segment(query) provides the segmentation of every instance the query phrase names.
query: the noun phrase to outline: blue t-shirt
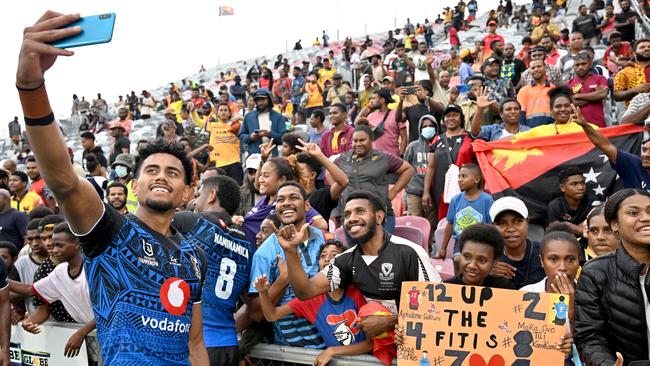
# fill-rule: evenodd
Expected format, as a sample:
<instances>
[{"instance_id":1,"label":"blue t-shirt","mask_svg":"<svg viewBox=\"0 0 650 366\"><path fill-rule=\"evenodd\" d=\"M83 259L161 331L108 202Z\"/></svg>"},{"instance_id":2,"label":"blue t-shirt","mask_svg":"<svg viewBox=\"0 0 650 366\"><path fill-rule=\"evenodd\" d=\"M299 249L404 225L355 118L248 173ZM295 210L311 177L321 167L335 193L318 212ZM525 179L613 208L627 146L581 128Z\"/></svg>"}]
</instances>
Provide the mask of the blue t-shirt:
<instances>
[{"instance_id":1,"label":"blue t-shirt","mask_svg":"<svg viewBox=\"0 0 650 366\"><path fill-rule=\"evenodd\" d=\"M206 270L206 260L202 250L178 233L168 237L154 231L133 215L123 216L109 205L104 204L104 213L90 233L79 237L85 256L85 267L91 301L97 325L97 334L105 365L190 365L188 344L192 317L192 305L200 303L203 278Z\"/></svg>"},{"instance_id":2,"label":"blue t-shirt","mask_svg":"<svg viewBox=\"0 0 650 366\"><path fill-rule=\"evenodd\" d=\"M305 319L301 319L292 314L278 320L273 323L276 344L307 348L324 348L325 344L316 328ZM279 254L284 262L286 260L284 251L278 242L276 235L272 234L257 250L254 254L250 280L249 294L258 294L253 284L254 280L263 274L267 275L270 284L274 283L279 276L277 265L277 258ZM321 230L310 227L307 245L302 244L299 248L302 267L310 278L319 272L318 260L320 249L325 240ZM293 288L289 285L279 301L278 306L286 304L291 300L296 297Z\"/></svg>"},{"instance_id":3,"label":"blue t-shirt","mask_svg":"<svg viewBox=\"0 0 650 366\"><path fill-rule=\"evenodd\" d=\"M501 122L500 124L496 124L481 126L480 132L479 132L478 136L475 136L476 139L482 139L486 141L495 141L504 138L505 124ZM520 123L518 132L522 132L530 130L530 127Z\"/></svg>"},{"instance_id":4,"label":"blue t-shirt","mask_svg":"<svg viewBox=\"0 0 650 366\"><path fill-rule=\"evenodd\" d=\"M457 239L465 228L477 223L485 223L490 224L491 222L489 214L489 210L493 202L492 197L483 191L476 200L470 201L467 200L464 192L461 193L453 197L450 203L447 218L448 223L453 225L453 229L452 238Z\"/></svg>"},{"instance_id":5,"label":"blue t-shirt","mask_svg":"<svg viewBox=\"0 0 650 366\"><path fill-rule=\"evenodd\" d=\"M562 302L558 302L554 304L554 306L555 314L556 318L561 320L566 319L568 310L568 306L566 303Z\"/></svg>"},{"instance_id":6,"label":"blue t-shirt","mask_svg":"<svg viewBox=\"0 0 650 366\"><path fill-rule=\"evenodd\" d=\"M624 188L635 188L650 191L650 176L645 168L643 168L640 157L629 153L620 149L617 149L617 157L615 163L610 161L611 164L622 180L624 184Z\"/></svg>"},{"instance_id":7,"label":"blue t-shirt","mask_svg":"<svg viewBox=\"0 0 650 366\"><path fill-rule=\"evenodd\" d=\"M234 227L228 216L217 212L198 214L187 212L182 212L175 215L174 226L184 235L205 251L208 265L203 286L202 298L203 334L206 347L238 346L234 315L239 296L248 289L254 250L243 233Z\"/></svg>"}]
</instances>

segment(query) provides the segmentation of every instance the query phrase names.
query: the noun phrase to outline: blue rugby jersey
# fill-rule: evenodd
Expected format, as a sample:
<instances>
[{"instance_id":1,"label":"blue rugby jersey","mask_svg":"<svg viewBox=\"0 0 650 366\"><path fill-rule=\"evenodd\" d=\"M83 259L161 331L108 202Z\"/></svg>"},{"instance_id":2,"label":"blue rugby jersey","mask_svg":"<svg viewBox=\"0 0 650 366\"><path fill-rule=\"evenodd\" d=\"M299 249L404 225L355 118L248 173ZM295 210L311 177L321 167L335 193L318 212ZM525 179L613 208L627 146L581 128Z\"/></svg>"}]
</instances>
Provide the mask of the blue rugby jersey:
<instances>
[{"instance_id":1,"label":"blue rugby jersey","mask_svg":"<svg viewBox=\"0 0 650 366\"><path fill-rule=\"evenodd\" d=\"M133 215L122 216L111 206L105 204L105 212L95 226L88 234L79 236L85 256L85 266L91 300L97 324L97 333L105 365L190 365L188 344L193 304L200 302L203 277L206 269L205 257L202 250L177 232L169 237L157 233Z\"/></svg>"},{"instance_id":2,"label":"blue rugby jersey","mask_svg":"<svg viewBox=\"0 0 650 366\"><path fill-rule=\"evenodd\" d=\"M234 227L229 217L224 214L216 212L196 214L189 212L181 212L176 214L173 224L175 228L189 239L193 241L205 251L208 265L202 292L202 307L204 340L206 347L225 347L238 345L234 318L238 297L248 289L254 249L243 232Z\"/></svg>"}]
</instances>

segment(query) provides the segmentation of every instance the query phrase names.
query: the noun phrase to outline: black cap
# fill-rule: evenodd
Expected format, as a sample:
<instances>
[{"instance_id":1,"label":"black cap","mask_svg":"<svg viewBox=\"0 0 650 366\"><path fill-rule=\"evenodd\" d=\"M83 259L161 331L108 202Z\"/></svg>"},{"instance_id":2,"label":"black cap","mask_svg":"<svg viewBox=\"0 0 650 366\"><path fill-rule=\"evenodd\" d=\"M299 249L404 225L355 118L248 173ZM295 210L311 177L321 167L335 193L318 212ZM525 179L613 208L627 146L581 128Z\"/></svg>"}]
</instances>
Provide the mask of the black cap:
<instances>
[{"instance_id":1,"label":"black cap","mask_svg":"<svg viewBox=\"0 0 650 366\"><path fill-rule=\"evenodd\" d=\"M433 87L431 81L427 80L421 80L417 82L422 88L426 89L429 93L429 94L433 94Z\"/></svg>"},{"instance_id":2,"label":"black cap","mask_svg":"<svg viewBox=\"0 0 650 366\"><path fill-rule=\"evenodd\" d=\"M463 114L462 108L459 105L455 104L449 104L444 110L442 114L443 116L443 117L451 111L455 111L459 113Z\"/></svg>"},{"instance_id":3,"label":"black cap","mask_svg":"<svg viewBox=\"0 0 650 366\"><path fill-rule=\"evenodd\" d=\"M491 64L496 62L497 63L501 64L501 59L497 57L491 56L485 61L484 66Z\"/></svg>"}]
</instances>

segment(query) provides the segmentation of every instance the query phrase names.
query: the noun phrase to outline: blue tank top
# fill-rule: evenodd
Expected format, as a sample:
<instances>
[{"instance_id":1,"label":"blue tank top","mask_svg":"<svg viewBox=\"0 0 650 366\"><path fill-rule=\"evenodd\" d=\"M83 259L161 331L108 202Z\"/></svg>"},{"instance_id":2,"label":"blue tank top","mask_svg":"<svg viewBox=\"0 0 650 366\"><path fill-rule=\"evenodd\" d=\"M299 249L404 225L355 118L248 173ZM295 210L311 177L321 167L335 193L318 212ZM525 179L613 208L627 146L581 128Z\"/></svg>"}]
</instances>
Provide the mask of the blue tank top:
<instances>
[{"instance_id":1,"label":"blue tank top","mask_svg":"<svg viewBox=\"0 0 650 366\"><path fill-rule=\"evenodd\" d=\"M111 207L105 204L105 213L90 233L79 237L86 257L85 267L93 310L97 324L97 335L106 365L190 365L188 344L193 304L200 302L202 282L205 270L205 258L202 250L178 233L168 238L152 230L134 216L130 215L124 217Z\"/></svg>"}]
</instances>

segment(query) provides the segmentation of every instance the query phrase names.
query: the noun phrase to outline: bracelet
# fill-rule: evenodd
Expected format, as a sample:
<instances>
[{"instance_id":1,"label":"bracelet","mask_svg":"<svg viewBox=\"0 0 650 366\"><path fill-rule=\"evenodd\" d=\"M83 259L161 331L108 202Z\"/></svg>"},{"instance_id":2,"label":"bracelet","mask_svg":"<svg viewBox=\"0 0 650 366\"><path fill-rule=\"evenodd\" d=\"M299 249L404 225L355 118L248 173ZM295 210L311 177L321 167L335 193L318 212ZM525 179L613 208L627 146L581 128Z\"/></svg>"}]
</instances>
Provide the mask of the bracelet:
<instances>
[{"instance_id":1,"label":"bracelet","mask_svg":"<svg viewBox=\"0 0 650 366\"><path fill-rule=\"evenodd\" d=\"M23 88L19 86L16 83L16 88L20 91L28 92L30 91L34 91L44 86L45 80L44 82L44 78L37 87L31 88Z\"/></svg>"},{"instance_id":2,"label":"bracelet","mask_svg":"<svg viewBox=\"0 0 650 366\"><path fill-rule=\"evenodd\" d=\"M49 112L51 113L43 117L37 118L31 118L26 116L24 117L25 123L28 126L45 126L50 124L55 121L55 118L53 112Z\"/></svg>"}]
</instances>

